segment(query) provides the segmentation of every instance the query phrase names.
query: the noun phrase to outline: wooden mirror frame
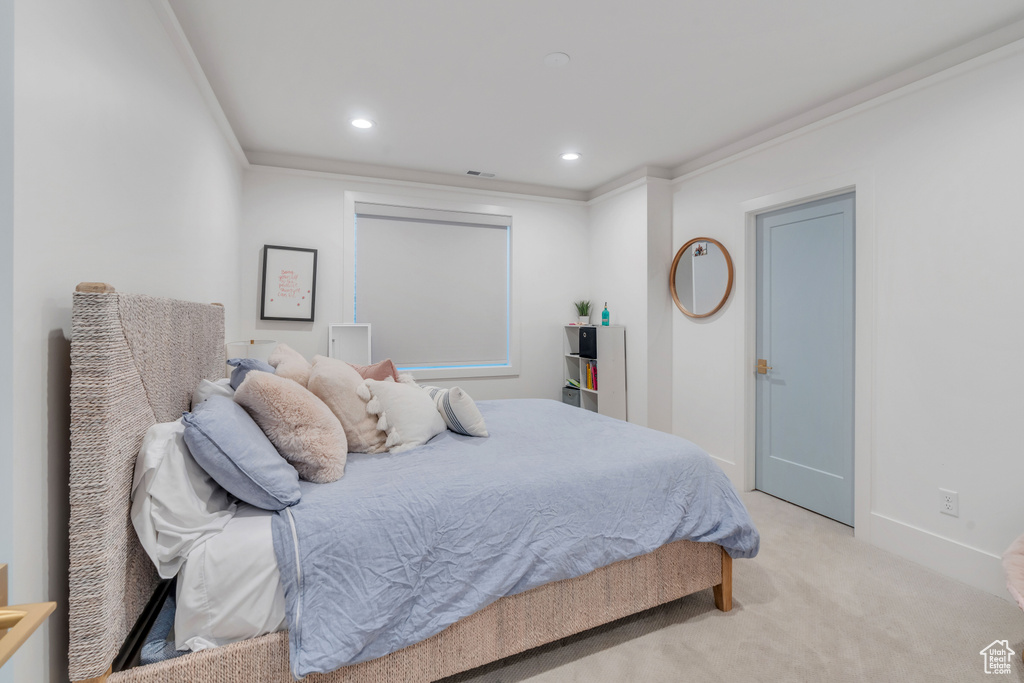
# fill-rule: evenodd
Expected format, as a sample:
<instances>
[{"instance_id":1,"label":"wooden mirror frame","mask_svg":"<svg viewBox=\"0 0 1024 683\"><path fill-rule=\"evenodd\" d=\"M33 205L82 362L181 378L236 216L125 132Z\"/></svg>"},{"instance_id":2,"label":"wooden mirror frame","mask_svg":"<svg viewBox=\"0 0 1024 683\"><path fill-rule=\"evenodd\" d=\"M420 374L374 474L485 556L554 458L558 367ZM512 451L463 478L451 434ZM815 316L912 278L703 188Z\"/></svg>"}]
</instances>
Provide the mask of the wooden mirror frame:
<instances>
[{"instance_id":1,"label":"wooden mirror frame","mask_svg":"<svg viewBox=\"0 0 1024 683\"><path fill-rule=\"evenodd\" d=\"M728 299L732 288L734 276L734 269L730 253L720 241L707 237L696 237L686 242L677 252L674 258L670 269L669 280L671 294L674 302L681 312L692 318L705 318L713 315L721 309ZM701 314L697 314L688 310L682 305L677 292L675 282L675 277L678 264L683 254L696 242L709 242L717 246L724 255L728 271L728 279L724 294L719 302L711 311Z\"/></svg>"}]
</instances>

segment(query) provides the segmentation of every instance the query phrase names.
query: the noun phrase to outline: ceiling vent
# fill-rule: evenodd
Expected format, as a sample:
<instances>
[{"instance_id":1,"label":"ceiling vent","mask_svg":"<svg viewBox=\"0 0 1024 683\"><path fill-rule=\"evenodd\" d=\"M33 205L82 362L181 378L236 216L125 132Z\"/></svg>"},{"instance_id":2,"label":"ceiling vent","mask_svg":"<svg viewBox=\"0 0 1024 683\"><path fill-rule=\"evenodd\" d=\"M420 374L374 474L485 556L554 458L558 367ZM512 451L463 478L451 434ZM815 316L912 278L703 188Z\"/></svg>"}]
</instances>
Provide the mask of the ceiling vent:
<instances>
[{"instance_id":1,"label":"ceiling vent","mask_svg":"<svg viewBox=\"0 0 1024 683\"><path fill-rule=\"evenodd\" d=\"M467 175L475 176L485 178L491 178L495 177L495 173L490 173L470 170L466 171Z\"/></svg>"}]
</instances>

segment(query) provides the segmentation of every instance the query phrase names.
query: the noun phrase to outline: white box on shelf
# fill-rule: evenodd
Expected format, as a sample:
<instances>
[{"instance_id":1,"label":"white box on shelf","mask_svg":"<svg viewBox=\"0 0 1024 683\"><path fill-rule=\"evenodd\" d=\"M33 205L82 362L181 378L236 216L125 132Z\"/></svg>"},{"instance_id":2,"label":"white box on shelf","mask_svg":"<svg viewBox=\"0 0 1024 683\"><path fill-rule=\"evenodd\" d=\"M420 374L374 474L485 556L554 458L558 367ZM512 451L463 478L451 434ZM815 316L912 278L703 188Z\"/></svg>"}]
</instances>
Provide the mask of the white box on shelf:
<instances>
[{"instance_id":1,"label":"white box on shelf","mask_svg":"<svg viewBox=\"0 0 1024 683\"><path fill-rule=\"evenodd\" d=\"M349 323L347 324L330 324L328 329L329 335L329 357L358 365L371 365L371 327L369 323Z\"/></svg>"}]
</instances>

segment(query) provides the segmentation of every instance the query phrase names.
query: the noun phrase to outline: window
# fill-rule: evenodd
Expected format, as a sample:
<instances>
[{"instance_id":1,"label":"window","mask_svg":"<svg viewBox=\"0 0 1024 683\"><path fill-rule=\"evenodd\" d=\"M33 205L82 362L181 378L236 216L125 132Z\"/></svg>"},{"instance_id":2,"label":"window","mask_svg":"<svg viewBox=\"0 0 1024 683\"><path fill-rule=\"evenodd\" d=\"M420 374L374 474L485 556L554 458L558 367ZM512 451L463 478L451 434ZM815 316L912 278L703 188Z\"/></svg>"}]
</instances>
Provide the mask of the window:
<instances>
[{"instance_id":1,"label":"window","mask_svg":"<svg viewBox=\"0 0 1024 683\"><path fill-rule=\"evenodd\" d=\"M372 324L373 362L391 357L400 369L415 372L417 377L430 378L515 374L512 326L511 260L511 216L505 214L415 207L365 201L354 201L353 260L352 322Z\"/></svg>"}]
</instances>

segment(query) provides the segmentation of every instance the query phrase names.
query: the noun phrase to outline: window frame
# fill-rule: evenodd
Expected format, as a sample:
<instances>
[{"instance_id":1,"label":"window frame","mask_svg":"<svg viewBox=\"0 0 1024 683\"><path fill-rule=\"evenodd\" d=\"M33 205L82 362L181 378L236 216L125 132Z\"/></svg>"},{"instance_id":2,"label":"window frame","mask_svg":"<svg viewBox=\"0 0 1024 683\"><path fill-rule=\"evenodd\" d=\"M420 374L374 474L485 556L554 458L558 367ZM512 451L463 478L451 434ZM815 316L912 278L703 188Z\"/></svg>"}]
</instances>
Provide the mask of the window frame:
<instances>
[{"instance_id":1,"label":"window frame","mask_svg":"<svg viewBox=\"0 0 1024 683\"><path fill-rule=\"evenodd\" d=\"M466 378L480 378L518 376L520 372L520 323L517 280L514 255L515 239L513 211L509 207L487 204L476 204L448 201L413 195L390 195L353 191L346 191L344 201L342 297L343 301L342 314L344 322L354 322L355 315L356 259L356 203L383 204L408 208L512 216L508 226L508 270L509 304L507 330L508 340L508 354L507 363L503 365L473 366L454 366L412 369L399 368L399 372L410 372L419 380L454 380Z\"/></svg>"}]
</instances>

